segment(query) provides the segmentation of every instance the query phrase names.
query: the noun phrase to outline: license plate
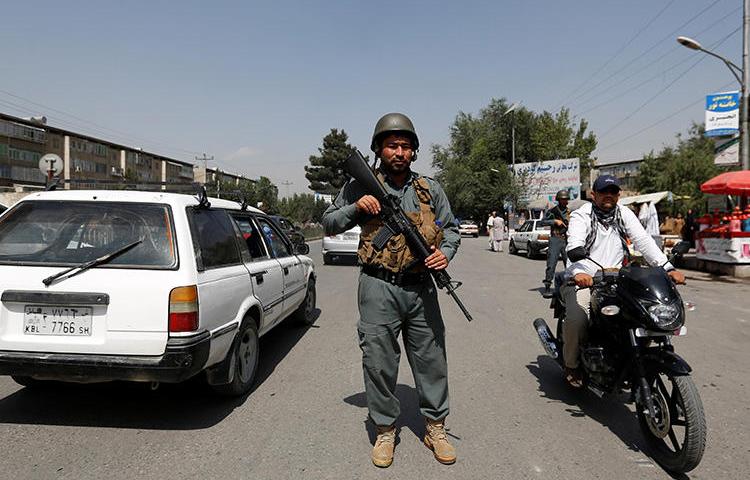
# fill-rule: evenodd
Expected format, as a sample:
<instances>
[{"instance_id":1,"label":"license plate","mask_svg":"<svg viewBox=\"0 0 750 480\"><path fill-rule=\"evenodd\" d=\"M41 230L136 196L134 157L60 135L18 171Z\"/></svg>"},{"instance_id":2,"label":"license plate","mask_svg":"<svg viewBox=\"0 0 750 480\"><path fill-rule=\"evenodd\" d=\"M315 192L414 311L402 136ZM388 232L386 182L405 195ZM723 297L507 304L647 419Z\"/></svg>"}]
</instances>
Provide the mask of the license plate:
<instances>
[{"instance_id":1,"label":"license plate","mask_svg":"<svg viewBox=\"0 0 750 480\"><path fill-rule=\"evenodd\" d=\"M24 312L24 334L33 335L89 336L92 334L92 307L64 306L44 306L26 305Z\"/></svg>"}]
</instances>

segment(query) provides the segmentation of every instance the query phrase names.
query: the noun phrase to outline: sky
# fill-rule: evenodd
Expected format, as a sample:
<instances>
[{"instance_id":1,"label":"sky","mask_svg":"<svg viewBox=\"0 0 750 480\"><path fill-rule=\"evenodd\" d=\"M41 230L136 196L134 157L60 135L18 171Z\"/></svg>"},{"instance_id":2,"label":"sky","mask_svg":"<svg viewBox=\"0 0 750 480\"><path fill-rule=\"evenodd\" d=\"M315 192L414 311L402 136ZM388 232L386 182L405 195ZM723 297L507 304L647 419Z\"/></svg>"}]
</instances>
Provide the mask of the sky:
<instances>
[{"instance_id":1,"label":"sky","mask_svg":"<svg viewBox=\"0 0 750 480\"><path fill-rule=\"evenodd\" d=\"M686 35L742 66L742 0L613 0L394 1L390 0L266 1L39 1L4 4L0 34L0 111L17 116L46 115L50 124L190 162L206 152L211 167L255 178L265 175L277 184L281 195L310 192L303 170L333 127L345 130L352 144L367 154L374 124L385 113L398 110L410 116L418 130L423 153L413 169L430 175L429 145L448 143L450 126L459 112L476 114L494 98L504 98L538 112L569 108L576 122L585 119L600 142L594 155L603 163L636 158L675 142L675 136L704 121L705 94L740 89L735 79L721 61L678 45L675 36Z\"/></svg>"}]
</instances>

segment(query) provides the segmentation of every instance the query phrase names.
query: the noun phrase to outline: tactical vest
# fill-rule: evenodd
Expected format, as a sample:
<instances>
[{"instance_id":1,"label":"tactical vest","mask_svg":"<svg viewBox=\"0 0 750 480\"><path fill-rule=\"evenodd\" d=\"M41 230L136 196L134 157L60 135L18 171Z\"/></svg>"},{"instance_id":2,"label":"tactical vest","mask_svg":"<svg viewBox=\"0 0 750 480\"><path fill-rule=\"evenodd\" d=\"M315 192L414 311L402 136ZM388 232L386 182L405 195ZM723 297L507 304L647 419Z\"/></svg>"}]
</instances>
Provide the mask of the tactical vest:
<instances>
[{"instance_id":1,"label":"tactical vest","mask_svg":"<svg viewBox=\"0 0 750 480\"><path fill-rule=\"evenodd\" d=\"M417 272L426 270L424 264L415 260L403 234L394 235L380 252L372 246L372 239L384 225L379 216L362 225L358 255L359 260L362 265L378 266L393 272L403 272L407 271ZM419 177L411 181L421 208L419 212L405 212L409 219L418 229L429 245L438 248L443 238L443 230L437 225L428 183L424 177ZM383 176L379 173L378 178L383 182Z\"/></svg>"}]
</instances>

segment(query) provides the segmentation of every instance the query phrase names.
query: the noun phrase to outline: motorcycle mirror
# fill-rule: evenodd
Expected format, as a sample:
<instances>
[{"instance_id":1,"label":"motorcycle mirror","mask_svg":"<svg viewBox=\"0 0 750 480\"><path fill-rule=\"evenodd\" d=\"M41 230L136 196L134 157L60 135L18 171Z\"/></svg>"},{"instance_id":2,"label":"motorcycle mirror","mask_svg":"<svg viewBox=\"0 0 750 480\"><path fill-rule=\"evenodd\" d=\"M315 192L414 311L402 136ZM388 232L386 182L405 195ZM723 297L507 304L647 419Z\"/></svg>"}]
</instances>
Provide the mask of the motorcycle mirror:
<instances>
[{"instance_id":1,"label":"motorcycle mirror","mask_svg":"<svg viewBox=\"0 0 750 480\"><path fill-rule=\"evenodd\" d=\"M676 256L678 255L682 255L688 252L690 248L690 242L688 241L683 241L685 240L678 242L673 248L671 252L672 254Z\"/></svg>"},{"instance_id":2,"label":"motorcycle mirror","mask_svg":"<svg viewBox=\"0 0 750 480\"><path fill-rule=\"evenodd\" d=\"M577 247L567 252L568 259L573 262L577 262L584 259L588 258L588 253L584 247Z\"/></svg>"}]
</instances>

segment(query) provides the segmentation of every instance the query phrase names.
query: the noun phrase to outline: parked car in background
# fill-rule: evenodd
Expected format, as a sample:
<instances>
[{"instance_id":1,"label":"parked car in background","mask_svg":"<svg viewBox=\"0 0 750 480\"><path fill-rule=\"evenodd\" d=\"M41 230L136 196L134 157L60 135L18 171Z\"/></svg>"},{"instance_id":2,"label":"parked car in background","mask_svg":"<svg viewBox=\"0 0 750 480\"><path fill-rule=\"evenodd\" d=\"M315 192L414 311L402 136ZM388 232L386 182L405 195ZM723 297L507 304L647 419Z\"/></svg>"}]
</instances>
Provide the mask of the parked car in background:
<instances>
[{"instance_id":1,"label":"parked car in background","mask_svg":"<svg viewBox=\"0 0 750 480\"><path fill-rule=\"evenodd\" d=\"M322 240L322 252L324 264L329 264L342 259L353 261L356 259L361 230L360 226L356 226L351 229L339 234L331 236L324 236Z\"/></svg>"},{"instance_id":2,"label":"parked car in background","mask_svg":"<svg viewBox=\"0 0 750 480\"><path fill-rule=\"evenodd\" d=\"M294 225L291 221L285 217L278 215L270 215L270 217L291 241L295 245L305 244L305 238L300 229Z\"/></svg>"},{"instance_id":3,"label":"parked car in background","mask_svg":"<svg viewBox=\"0 0 750 480\"><path fill-rule=\"evenodd\" d=\"M476 238L479 236L479 228L477 224L472 220L461 220L459 224L459 231L460 235L470 235Z\"/></svg>"},{"instance_id":4,"label":"parked car in background","mask_svg":"<svg viewBox=\"0 0 750 480\"><path fill-rule=\"evenodd\" d=\"M509 253L514 254L521 250L525 250L528 258L533 258L538 255L546 254L549 243L550 227L541 225L542 220L526 220L515 232L510 235L509 246Z\"/></svg>"},{"instance_id":5,"label":"parked car in background","mask_svg":"<svg viewBox=\"0 0 750 480\"><path fill-rule=\"evenodd\" d=\"M259 360L259 338L290 316L306 325L315 320L316 277L307 244L293 245L267 215L254 208L242 209L239 204L227 200L157 192L71 190L42 192L29 195L0 216L0 368L0 375L9 375L21 385L32 386L48 380L89 383L114 380L177 383L202 373L217 393L240 396L251 390Z\"/></svg>"}]
</instances>

